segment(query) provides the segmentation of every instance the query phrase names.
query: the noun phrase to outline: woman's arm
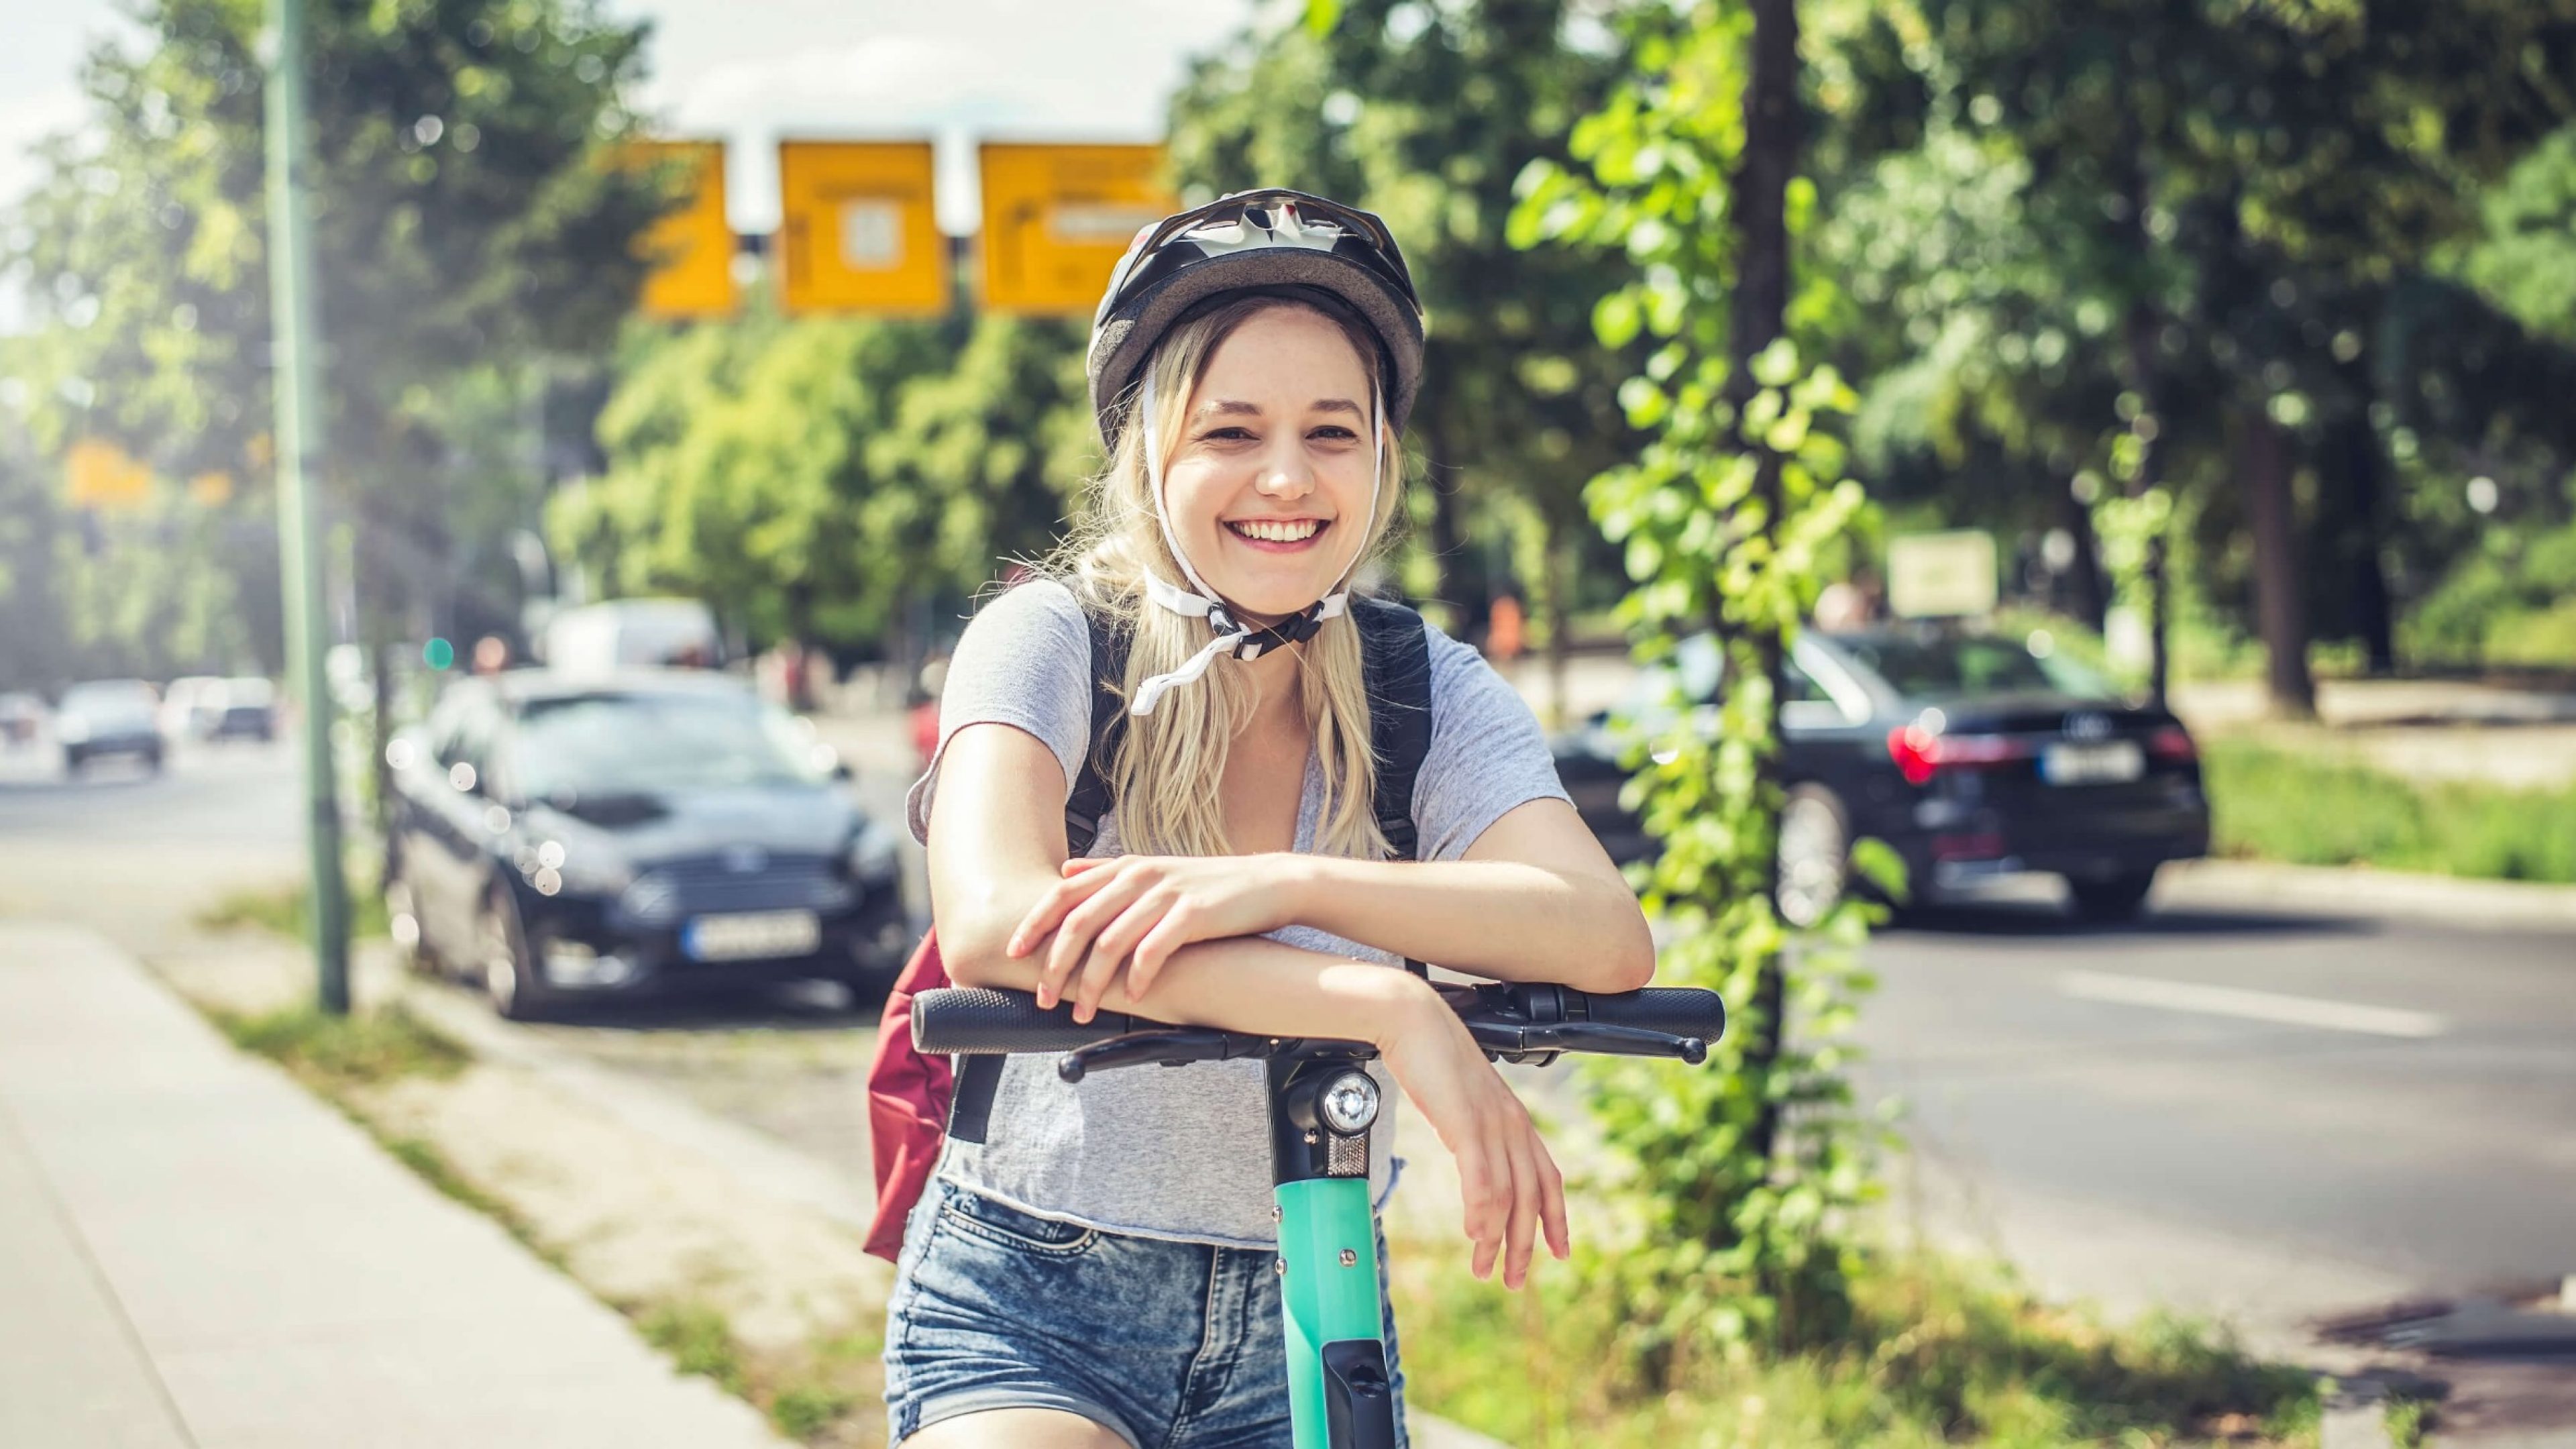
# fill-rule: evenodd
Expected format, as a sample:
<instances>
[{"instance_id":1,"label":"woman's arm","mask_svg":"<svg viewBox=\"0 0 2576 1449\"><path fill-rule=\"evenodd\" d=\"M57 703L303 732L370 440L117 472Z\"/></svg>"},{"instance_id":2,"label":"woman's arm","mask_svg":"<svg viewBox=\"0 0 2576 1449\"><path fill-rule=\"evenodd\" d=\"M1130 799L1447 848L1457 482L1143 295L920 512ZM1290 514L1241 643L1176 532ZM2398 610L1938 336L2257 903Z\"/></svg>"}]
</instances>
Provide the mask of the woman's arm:
<instances>
[{"instance_id":1,"label":"woman's arm","mask_svg":"<svg viewBox=\"0 0 2576 1449\"><path fill-rule=\"evenodd\" d=\"M1151 994L1166 963L1193 942L1254 935L1298 923L1400 955L1499 979L1558 982L1598 993L1645 986L1654 970L1654 947L1636 899L1574 810L1559 798L1524 801L1480 833L1459 862L1377 863L1292 854L1213 858L1131 856L1064 864L1065 879L1038 897L1005 948L1013 957L1043 957L1035 989L1042 1003L1063 993L1085 1013L1120 979L1130 993Z\"/></svg>"},{"instance_id":2,"label":"woman's arm","mask_svg":"<svg viewBox=\"0 0 2576 1449\"><path fill-rule=\"evenodd\" d=\"M1180 948L1148 991L1114 990L1107 1004L1159 1020L1276 1035L1369 1041L1459 1163L1473 1270L1481 1279L1500 1266L1508 1286L1521 1287L1538 1240L1561 1260L1569 1251L1561 1176L1524 1110L1455 1015L1417 977L1378 965L1335 958L1252 937L1234 936ZM1007 944L1030 906L1055 887L1066 851L1062 814L1064 774L1048 746L1012 725L979 724L958 729L942 755L928 833L934 915L943 962L962 985L1033 989L1042 963L1010 954Z\"/></svg>"},{"instance_id":3,"label":"woman's arm","mask_svg":"<svg viewBox=\"0 0 2576 1449\"><path fill-rule=\"evenodd\" d=\"M945 746L932 803L929 854L934 919L944 966L958 985L1037 990L1042 963L1005 950L1014 928L1058 882L1065 853L1063 770L1048 746L1013 726L988 723L961 727ZM1245 936L1204 942L1173 957L1174 970L1151 991L1104 1003L1166 1021L1275 1035L1315 1036L1370 1041L1430 994L1405 974Z\"/></svg>"},{"instance_id":4,"label":"woman's arm","mask_svg":"<svg viewBox=\"0 0 2576 1449\"><path fill-rule=\"evenodd\" d=\"M1325 857L1292 857L1278 865L1288 879L1296 922L1405 957L1503 980L1556 982L1594 992L1628 991L1647 985L1655 969L1655 949L1636 896L1574 809L1559 798L1528 800L1502 815L1454 862L1367 862Z\"/></svg>"}]
</instances>

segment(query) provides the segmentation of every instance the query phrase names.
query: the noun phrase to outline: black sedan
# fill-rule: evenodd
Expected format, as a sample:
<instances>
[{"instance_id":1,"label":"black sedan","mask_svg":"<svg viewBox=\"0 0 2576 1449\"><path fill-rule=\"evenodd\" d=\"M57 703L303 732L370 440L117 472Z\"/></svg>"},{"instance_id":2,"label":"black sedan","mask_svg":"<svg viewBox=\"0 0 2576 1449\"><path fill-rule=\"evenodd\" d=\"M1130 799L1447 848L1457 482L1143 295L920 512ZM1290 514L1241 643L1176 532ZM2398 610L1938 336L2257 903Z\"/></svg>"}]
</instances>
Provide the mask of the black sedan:
<instances>
[{"instance_id":1,"label":"black sedan","mask_svg":"<svg viewBox=\"0 0 2576 1449\"><path fill-rule=\"evenodd\" d=\"M2195 744L2174 715L2127 702L2110 685L2051 650L2044 633L2025 640L1949 631L1888 630L1799 636L1787 666L1778 900L1783 917L1796 926L1814 923L1840 898L1850 878L1850 843L1871 836L1891 845L1906 864L1909 902L1934 904L1996 877L2026 872L2062 875L2079 914L2094 920L2128 919L2140 912L2162 863L2206 854L2210 824ZM1644 859L1655 845L1617 800L1628 773L1620 763L1631 727L1606 714L1556 743L1558 766L1568 792L1615 859ZM1669 666L1648 673L1624 718L1651 719L1677 700L1706 710L1719 691L1718 649L1704 636L1684 643Z\"/></svg>"},{"instance_id":2,"label":"black sedan","mask_svg":"<svg viewBox=\"0 0 2576 1449\"><path fill-rule=\"evenodd\" d=\"M871 991L892 978L907 943L895 837L857 807L841 784L847 773L797 720L761 702L734 679L697 672L646 672L577 679L534 671L460 680L445 692L424 728L401 735L388 753L396 781L392 931L420 962L481 982L502 1014L524 1018L579 997L825 978Z\"/></svg>"}]
</instances>

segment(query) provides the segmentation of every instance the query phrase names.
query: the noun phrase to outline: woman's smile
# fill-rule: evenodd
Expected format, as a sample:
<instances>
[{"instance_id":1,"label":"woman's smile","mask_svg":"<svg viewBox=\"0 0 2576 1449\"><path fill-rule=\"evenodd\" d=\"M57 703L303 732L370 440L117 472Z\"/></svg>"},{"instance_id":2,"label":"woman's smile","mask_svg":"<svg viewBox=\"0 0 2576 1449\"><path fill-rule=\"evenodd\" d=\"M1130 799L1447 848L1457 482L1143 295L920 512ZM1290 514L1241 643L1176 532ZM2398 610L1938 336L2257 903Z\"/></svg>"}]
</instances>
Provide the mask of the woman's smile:
<instances>
[{"instance_id":1,"label":"woman's smile","mask_svg":"<svg viewBox=\"0 0 2576 1449\"><path fill-rule=\"evenodd\" d=\"M1236 542L1256 551L1269 554L1294 554L1314 548L1330 528L1331 519L1309 518L1261 518L1226 520L1222 527Z\"/></svg>"}]
</instances>

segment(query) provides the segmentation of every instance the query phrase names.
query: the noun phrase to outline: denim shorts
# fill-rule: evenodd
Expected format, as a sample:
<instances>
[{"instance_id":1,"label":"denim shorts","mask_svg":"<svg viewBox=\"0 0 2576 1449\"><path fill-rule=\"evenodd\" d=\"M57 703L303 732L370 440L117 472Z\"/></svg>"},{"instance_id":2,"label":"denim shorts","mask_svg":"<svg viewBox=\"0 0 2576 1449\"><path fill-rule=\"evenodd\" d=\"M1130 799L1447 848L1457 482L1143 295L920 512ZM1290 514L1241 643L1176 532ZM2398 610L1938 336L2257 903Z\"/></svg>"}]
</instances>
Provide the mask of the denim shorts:
<instances>
[{"instance_id":1,"label":"denim shorts","mask_svg":"<svg viewBox=\"0 0 2576 1449\"><path fill-rule=\"evenodd\" d=\"M1029 1407L1069 1411L1113 1430L1133 1449L1290 1449L1284 1329L1274 1253L1134 1237L1041 1218L935 1178L910 1217L889 1312L885 1359L890 1444L942 1420L984 1410ZM1383 1323L1403 1449L1402 1382L1390 1310Z\"/></svg>"}]
</instances>

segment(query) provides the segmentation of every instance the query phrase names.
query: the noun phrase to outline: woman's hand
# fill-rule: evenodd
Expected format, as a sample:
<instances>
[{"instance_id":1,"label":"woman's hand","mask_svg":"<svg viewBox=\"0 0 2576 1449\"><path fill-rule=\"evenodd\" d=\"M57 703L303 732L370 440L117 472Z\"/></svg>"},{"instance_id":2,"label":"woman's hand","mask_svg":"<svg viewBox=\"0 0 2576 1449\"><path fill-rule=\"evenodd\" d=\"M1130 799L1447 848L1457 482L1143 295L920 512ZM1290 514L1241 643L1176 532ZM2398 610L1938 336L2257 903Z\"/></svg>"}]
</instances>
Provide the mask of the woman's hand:
<instances>
[{"instance_id":1,"label":"woman's hand","mask_svg":"<svg viewBox=\"0 0 2576 1449\"><path fill-rule=\"evenodd\" d=\"M1570 1250L1562 1176L1526 1110L1452 1010L1426 990L1395 1015L1376 1042L1383 1061L1455 1158L1461 1177L1465 1233L1473 1241L1472 1270L1479 1279L1489 1277L1500 1254L1506 1287L1523 1287L1540 1232L1553 1256L1564 1261Z\"/></svg>"},{"instance_id":2,"label":"woman's hand","mask_svg":"<svg viewBox=\"0 0 2576 1449\"><path fill-rule=\"evenodd\" d=\"M1126 855L1065 860L1061 880L1042 897L1014 931L1005 949L1013 957L1031 956L1046 944L1046 960L1034 993L1041 1008L1070 997L1076 1021L1089 1022L1123 967L1131 999L1145 993L1175 951L1194 942L1257 935L1291 923L1289 903L1296 858L1285 856L1189 857Z\"/></svg>"}]
</instances>

